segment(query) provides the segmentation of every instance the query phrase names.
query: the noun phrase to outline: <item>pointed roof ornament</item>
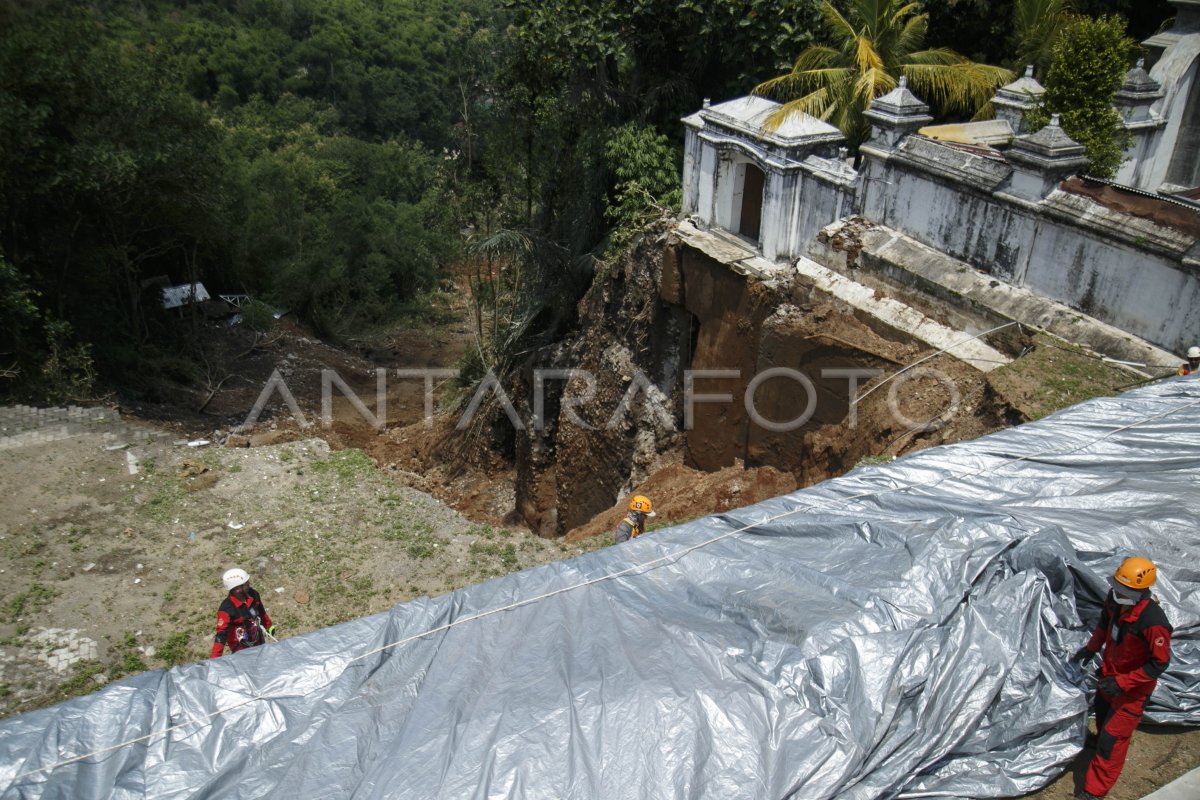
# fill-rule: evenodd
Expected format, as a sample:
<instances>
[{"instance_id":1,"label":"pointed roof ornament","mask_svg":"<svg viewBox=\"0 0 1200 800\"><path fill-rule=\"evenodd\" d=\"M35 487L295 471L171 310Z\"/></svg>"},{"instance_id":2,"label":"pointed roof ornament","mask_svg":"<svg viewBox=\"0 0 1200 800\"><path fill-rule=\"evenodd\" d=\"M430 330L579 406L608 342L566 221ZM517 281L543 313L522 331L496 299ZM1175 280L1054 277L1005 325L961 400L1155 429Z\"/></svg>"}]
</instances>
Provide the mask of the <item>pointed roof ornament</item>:
<instances>
[{"instance_id":1,"label":"pointed roof ornament","mask_svg":"<svg viewBox=\"0 0 1200 800\"><path fill-rule=\"evenodd\" d=\"M1034 65L1027 65L1023 76L999 89L996 96L998 98L1026 103L1030 100L1040 99L1045 93L1045 89L1034 77Z\"/></svg>"},{"instance_id":2,"label":"pointed roof ornament","mask_svg":"<svg viewBox=\"0 0 1200 800\"><path fill-rule=\"evenodd\" d=\"M1049 123L1034 134L1016 138L1013 143L1013 148L1042 154L1057 160L1062 158L1083 154L1085 148L1066 134L1061 127L1060 120L1060 114L1054 112L1051 116Z\"/></svg>"},{"instance_id":3,"label":"pointed roof ornament","mask_svg":"<svg viewBox=\"0 0 1200 800\"><path fill-rule=\"evenodd\" d=\"M896 146L903 137L933 121L933 117L929 115L929 106L924 103L907 88L907 76L901 75L896 87L886 94L873 100L864 115L873 126L872 139L890 147Z\"/></svg>"},{"instance_id":4,"label":"pointed roof ornament","mask_svg":"<svg viewBox=\"0 0 1200 800\"><path fill-rule=\"evenodd\" d=\"M1138 59L1138 64L1126 73L1121 81L1121 91L1117 91L1117 97L1129 100L1139 100L1139 98L1152 96L1157 98L1162 87L1157 81L1150 77L1150 73L1146 72L1146 59Z\"/></svg>"},{"instance_id":5,"label":"pointed roof ornament","mask_svg":"<svg viewBox=\"0 0 1200 800\"><path fill-rule=\"evenodd\" d=\"M1038 202L1050 194L1061 179L1086 169L1088 163L1083 146L1069 137L1061 128L1059 114L1053 114L1048 124L1034 134L1015 137L1005 156L1013 167L1007 192L1023 199Z\"/></svg>"},{"instance_id":6,"label":"pointed roof ornament","mask_svg":"<svg viewBox=\"0 0 1200 800\"><path fill-rule=\"evenodd\" d=\"M1144 67L1145 62L1144 58L1139 58L1135 66L1125 73L1120 90L1121 94L1132 95L1157 94L1161 88L1160 84L1151 77Z\"/></svg>"},{"instance_id":7,"label":"pointed roof ornament","mask_svg":"<svg viewBox=\"0 0 1200 800\"><path fill-rule=\"evenodd\" d=\"M1137 130L1161 125L1163 121L1159 115L1153 111L1153 106L1164 94L1161 85L1151 77L1144 67L1144 59L1139 58L1135 66L1125 74L1120 90L1114 95L1113 104L1121 114L1124 126L1129 130Z\"/></svg>"},{"instance_id":8,"label":"pointed roof ornament","mask_svg":"<svg viewBox=\"0 0 1200 800\"><path fill-rule=\"evenodd\" d=\"M992 103L996 118L1007 121L1015 134L1024 134L1030 131L1025 119L1028 112L1039 106L1045 93L1044 87L1033 77L1034 69L1033 65L1027 65L1024 76L1000 88L993 97Z\"/></svg>"},{"instance_id":9,"label":"pointed roof ornament","mask_svg":"<svg viewBox=\"0 0 1200 800\"><path fill-rule=\"evenodd\" d=\"M876 110L896 116L903 117L908 117L928 114L929 106L924 103L908 89L907 75L901 75L897 85L893 90L873 100L869 107L872 111Z\"/></svg>"},{"instance_id":10,"label":"pointed roof ornament","mask_svg":"<svg viewBox=\"0 0 1200 800\"><path fill-rule=\"evenodd\" d=\"M1085 148L1065 133L1060 125L1060 114L1054 113L1048 124L1034 134L1015 137L1008 153L1010 161L1032 164L1042 168L1060 168L1086 164Z\"/></svg>"}]
</instances>

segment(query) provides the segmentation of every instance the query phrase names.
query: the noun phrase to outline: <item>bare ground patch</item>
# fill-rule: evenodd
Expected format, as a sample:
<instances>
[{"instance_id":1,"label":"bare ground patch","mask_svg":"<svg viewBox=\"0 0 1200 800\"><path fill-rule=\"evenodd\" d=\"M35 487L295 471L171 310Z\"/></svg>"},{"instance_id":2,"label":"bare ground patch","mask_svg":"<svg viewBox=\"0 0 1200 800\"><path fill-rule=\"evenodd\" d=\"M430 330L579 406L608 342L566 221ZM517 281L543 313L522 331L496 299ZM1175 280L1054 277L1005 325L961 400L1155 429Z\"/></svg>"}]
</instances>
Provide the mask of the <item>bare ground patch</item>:
<instances>
[{"instance_id":1,"label":"bare ground patch","mask_svg":"<svg viewBox=\"0 0 1200 800\"><path fill-rule=\"evenodd\" d=\"M359 449L331 452L324 440L308 439L256 448L192 448L158 441L134 447L138 472L130 475L126 450L107 450L98 434L0 452L0 485L6 487L0 555L0 712L7 715L56 702L132 672L208 657L223 571L234 564L247 569L284 637L384 610L417 596L438 594L579 552L521 531L473 523L423 492L393 482ZM72 656L51 664L48 657L59 649Z\"/></svg>"}]
</instances>

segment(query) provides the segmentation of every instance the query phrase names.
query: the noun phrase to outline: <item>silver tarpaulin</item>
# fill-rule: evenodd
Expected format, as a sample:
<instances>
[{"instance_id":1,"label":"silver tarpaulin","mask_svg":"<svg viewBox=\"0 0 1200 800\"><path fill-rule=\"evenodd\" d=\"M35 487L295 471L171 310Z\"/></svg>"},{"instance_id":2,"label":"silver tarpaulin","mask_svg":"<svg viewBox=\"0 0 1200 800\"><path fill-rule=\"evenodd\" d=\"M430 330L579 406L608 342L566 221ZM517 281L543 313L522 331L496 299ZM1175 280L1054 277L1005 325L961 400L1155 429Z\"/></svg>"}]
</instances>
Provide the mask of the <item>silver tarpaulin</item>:
<instances>
[{"instance_id":1,"label":"silver tarpaulin","mask_svg":"<svg viewBox=\"0 0 1200 800\"><path fill-rule=\"evenodd\" d=\"M59 706L0 721L0 786L3 798L717 798L1004 797L1034 791L1061 773L1082 746L1089 678L1066 662L1095 621L1107 577L1128 554L1144 554L1159 563L1158 593L1175 628L1174 659L1147 709L1158 722L1200 724L1200 566L1200 380L1179 379L1080 405L1043 420L963 444L932 449L741 510L688 523L623 544L221 659L143 674Z\"/></svg>"}]
</instances>

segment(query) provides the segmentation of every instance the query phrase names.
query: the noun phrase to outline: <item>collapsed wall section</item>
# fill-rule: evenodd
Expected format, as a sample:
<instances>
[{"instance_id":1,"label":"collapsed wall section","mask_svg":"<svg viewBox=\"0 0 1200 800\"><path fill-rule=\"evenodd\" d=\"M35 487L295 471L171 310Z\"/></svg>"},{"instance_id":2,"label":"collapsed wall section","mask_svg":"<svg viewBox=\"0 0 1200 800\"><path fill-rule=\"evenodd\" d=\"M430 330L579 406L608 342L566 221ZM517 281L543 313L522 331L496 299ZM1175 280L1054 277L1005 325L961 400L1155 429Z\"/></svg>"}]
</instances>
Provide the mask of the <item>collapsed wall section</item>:
<instances>
[{"instance_id":1,"label":"collapsed wall section","mask_svg":"<svg viewBox=\"0 0 1200 800\"><path fill-rule=\"evenodd\" d=\"M514 398L525 416L539 419L540 425L518 434L516 508L521 518L542 536L560 536L580 527L661 469L676 464L711 472L733 467L782 469L803 486L842 473L863 459L978 435L1005 424L1005 409L994 400L979 371L951 357L938 360L938 376L916 372L858 403L869 380L914 361L931 348L878 318L839 302L792 270L761 277L737 270L677 237L671 223L664 223L600 276L580 305L580 328L574 337L533 355ZM548 368L572 377L539 385L537 372Z\"/></svg>"}]
</instances>

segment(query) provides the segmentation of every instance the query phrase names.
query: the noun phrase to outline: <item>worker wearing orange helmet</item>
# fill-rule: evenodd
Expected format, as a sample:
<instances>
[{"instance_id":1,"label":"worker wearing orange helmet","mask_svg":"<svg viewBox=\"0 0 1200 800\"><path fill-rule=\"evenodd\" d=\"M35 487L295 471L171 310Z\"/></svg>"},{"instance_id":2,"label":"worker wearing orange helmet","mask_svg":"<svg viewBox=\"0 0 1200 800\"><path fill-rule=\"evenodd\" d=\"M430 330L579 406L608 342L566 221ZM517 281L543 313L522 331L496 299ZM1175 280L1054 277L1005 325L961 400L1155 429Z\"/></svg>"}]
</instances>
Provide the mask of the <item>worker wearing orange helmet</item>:
<instances>
[{"instance_id":1,"label":"worker wearing orange helmet","mask_svg":"<svg viewBox=\"0 0 1200 800\"><path fill-rule=\"evenodd\" d=\"M615 531L615 542L619 544L646 533L645 524L647 518L656 516L656 512L653 511L651 502L647 497L640 495L635 495L630 502L628 512Z\"/></svg>"},{"instance_id":2,"label":"worker wearing orange helmet","mask_svg":"<svg viewBox=\"0 0 1200 800\"><path fill-rule=\"evenodd\" d=\"M1082 788L1076 795L1076 800L1094 800L1105 797L1120 775L1132 735L1140 721L1145 703L1169 663L1172 628L1163 610L1150 591L1156 580L1156 565L1142 556L1124 560L1109 581L1111 589L1105 600L1099 623L1087 644L1075 654L1074 660L1085 662L1098 652L1102 654L1102 662L1094 705L1097 729L1096 751L1089 763Z\"/></svg>"}]
</instances>

